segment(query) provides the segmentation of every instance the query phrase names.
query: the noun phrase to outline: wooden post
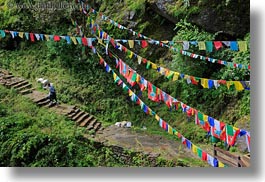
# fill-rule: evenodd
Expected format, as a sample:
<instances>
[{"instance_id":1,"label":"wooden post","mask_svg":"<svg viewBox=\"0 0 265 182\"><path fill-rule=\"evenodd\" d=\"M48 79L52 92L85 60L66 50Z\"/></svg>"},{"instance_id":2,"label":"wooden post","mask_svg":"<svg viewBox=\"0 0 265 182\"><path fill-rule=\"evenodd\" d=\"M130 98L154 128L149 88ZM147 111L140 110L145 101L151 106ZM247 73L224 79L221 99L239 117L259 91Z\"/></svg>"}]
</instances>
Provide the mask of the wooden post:
<instances>
[{"instance_id":1,"label":"wooden post","mask_svg":"<svg viewBox=\"0 0 265 182\"><path fill-rule=\"evenodd\" d=\"M240 161L241 161L241 157L239 155L238 158L238 167L242 167Z\"/></svg>"},{"instance_id":2,"label":"wooden post","mask_svg":"<svg viewBox=\"0 0 265 182\"><path fill-rule=\"evenodd\" d=\"M215 148L216 148L216 142L214 145L214 157L218 156L217 155L217 152Z\"/></svg>"}]
</instances>

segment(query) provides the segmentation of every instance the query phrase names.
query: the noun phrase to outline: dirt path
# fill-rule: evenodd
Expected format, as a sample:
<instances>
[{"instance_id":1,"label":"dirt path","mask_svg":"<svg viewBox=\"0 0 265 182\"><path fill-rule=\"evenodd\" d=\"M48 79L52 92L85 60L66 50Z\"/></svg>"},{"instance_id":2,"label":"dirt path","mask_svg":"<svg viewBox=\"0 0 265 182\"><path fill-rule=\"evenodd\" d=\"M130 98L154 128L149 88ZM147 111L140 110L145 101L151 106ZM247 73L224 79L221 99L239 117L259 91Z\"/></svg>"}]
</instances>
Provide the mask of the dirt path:
<instances>
[{"instance_id":1,"label":"dirt path","mask_svg":"<svg viewBox=\"0 0 265 182\"><path fill-rule=\"evenodd\" d=\"M83 111L75 106L64 104L49 106L49 101L45 98L48 94L37 90L27 81L22 78L15 77L11 73L6 70L0 69L0 84L1 84L9 88L12 88L16 90L21 94L28 98L41 107L44 107L51 110L55 112L66 116L75 122L81 127L86 127L87 130L92 130L91 135L86 136L92 138L97 141L102 142L107 145L114 145L119 146L126 149L131 149L135 151L139 151L154 156L160 156L166 159L175 160L179 158L191 158L200 159L194 155L191 151L186 149L179 141L173 141L157 135L151 135L143 131L135 131L131 128L127 128L119 127L113 125L106 128L104 128L101 122L97 120L98 119L88 113ZM207 166L207 162L205 165Z\"/></svg>"}]
</instances>

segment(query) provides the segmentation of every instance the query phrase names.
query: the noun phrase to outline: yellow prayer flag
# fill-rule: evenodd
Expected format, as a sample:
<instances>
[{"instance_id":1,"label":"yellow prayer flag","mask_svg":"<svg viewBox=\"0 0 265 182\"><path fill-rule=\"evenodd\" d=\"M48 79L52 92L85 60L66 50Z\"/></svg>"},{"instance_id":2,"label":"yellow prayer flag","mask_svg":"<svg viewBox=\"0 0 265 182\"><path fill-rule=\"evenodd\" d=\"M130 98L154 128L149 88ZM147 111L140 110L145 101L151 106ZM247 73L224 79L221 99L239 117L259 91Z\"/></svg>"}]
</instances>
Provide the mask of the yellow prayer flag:
<instances>
[{"instance_id":1,"label":"yellow prayer flag","mask_svg":"<svg viewBox=\"0 0 265 182\"><path fill-rule=\"evenodd\" d=\"M173 77L173 81L174 81L178 80L180 73L176 72L175 72Z\"/></svg>"},{"instance_id":2,"label":"yellow prayer flag","mask_svg":"<svg viewBox=\"0 0 265 182\"><path fill-rule=\"evenodd\" d=\"M141 76L138 74L137 73L136 82L139 83L141 79Z\"/></svg>"},{"instance_id":3,"label":"yellow prayer flag","mask_svg":"<svg viewBox=\"0 0 265 182\"><path fill-rule=\"evenodd\" d=\"M233 126L233 128L235 131L239 130L239 128Z\"/></svg>"},{"instance_id":4,"label":"yellow prayer flag","mask_svg":"<svg viewBox=\"0 0 265 182\"><path fill-rule=\"evenodd\" d=\"M200 41L198 42L199 50L206 50L206 46L204 41Z\"/></svg>"},{"instance_id":5,"label":"yellow prayer flag","mask_svg":"<svg viewBox=\"0 0 265 182\"><path fill-rule=\"evenodd\" d=\"M71 37L71 39L76 46L77 43L76 38L75 37Z\"/></svg>"},{"instance_id":6,"label":"yellow prayer flag","mask_svg":"<svg viewBox=\"0 0 265 182\"><path fill-rule=\"evenodd\" d=\"M160 119L160 118L156 113L155 118L158 122Z\"/></svg>"},{"instance_id":7,"label":"yellow prayer flag","mask_svg":"<svg viewBox=\"0 0 265 182\"><path fill-rule=\"evenodd\" d=\"M228 89L230 89L230 85L231 87L233 85L233 81L227 81L226 84Z\"/></svg>"},{"instance_id":8,"label":"yellow prayer flag","mask_svg":"<svg viewBox=\"0 0 265 182\"><path fill-rule=\"evenodd\" d=\"M142 58L143 57L137 56L138 60L138 64L141 64Z\"/></svg>"},{"instance_id":9,"label":"yellow prayer flag","mask_svg":"<svg viewBox=\"0 0 265 182\"><path fill-rule=\"evenodd\" d=\"M165 41L160 41L165 44L166 44L170 41L167 40L163 40Z\"/></svg>"},{"instance_id":10,"label":"yellow prayer flag","mask_svg":"<svg viewBox=\"0 0 265 182\"><path fill-rule=\"evenodd\" d=\"M201 79L201 84L203 87L204 88L208 88L208 79L202 78Z\"/></svg>"},{"instance_id":11,"label":"yellow prayer flag","mask_svg":"<svg viewBox=\"0 0 265 182\"><path fill-rule=\"evenodd\" d=\"M247 51L247 42L245 41L238 41L239 52L240 51Z\"/></svg>"},{"instance_id":12,"label":"yellow prayer flag","mask_svg":"<svg viewBox=\"0 0 265 182\"><path fill-rule=\"evenodd\" d=\"M234 81L234 84L237 91L241 91L245 89L244 88L240 81Z\"/></svg>"},{"instance_id":13,"label":"yellow prayer flag","mask_svg":"<svg viewBox=\"0 0 265 182\"><path fill-rule=\"evenodd\" d=\"M171 126L169 124L168 126L168 133L173 135L173 131Z\"/></svg>"},{"instance_id":14,"label":"yellow prayer flag","mask_svg":"<svg viewBox=\"0 0 265 182\"><path fill-rule=\"evenodd\" d=\"M130 89L129 91L129 96L132 96L133 94L133 93Z\"/></svg>"},{"instance_id":15,"label":"yellow prayer flag","mask_svg":"<svg viewBox=\"0 0 265 182\"><path fill-rule=\"evenodd\" d=\"M49 35L45 35L47 34L44 35L46 40L49 41Z\"/></svg>"},{"instance_id":16,"label":"yellow prayer flag","mask_svg":"<svg viewBox=\"0 0 265 182\"><path fill-rule=\"evenodd\" d=\"M153 70L154 68L156 70L158 68L157 65L151 62L151 66Z\"/></svg>"},{"instance_id":17,"label":"yellow prayer flag","mask_svg":"<svg viewBox=\"0 0 265 182\"><path fill-rule=\"evenodd\" d=\"M22 38L23 38L24 32L19 32L19 37Z\"/></svg>"},{"instance_id":18,"label":"yellow prayer flag","mask_svg":"<svg viewBox=\"0 0 265 182\"><path fill-rule=\"evenodd\" d=\"M204 121L208 121L208 116L207 115L203 115L203 119Z\"/></svg>"},{"instance_id":19,"label":"yellow prayer flag","mask_svg":"<svg viewBox=\"0 0 265 182\"><path fill-rule=\"evenodd\" d=\"M130 48L134 48L134 40L128 40L128 43Z\"/></svg>"},{"instance_id":20,"label":"yellow prayer flag","mask_svg":"<svg viewBox=\"0 0 265 182\"><path fill-rule=\"evenodd\" d=\"M218 161L218 166L221 167L225 167L225 166L222 162Z\"/></svg>"},{"instance_id":21,"label":"yellow prayer flag","mask_svg":"<svg viewBox=\"0 0 265 182\"><path fill-rule=\"evenodd\" d=\"M117 74L115 73L113 73L114 82L116 80L117 76Z\"/></svg>"},{"instance_id":22,"label":"yellow prayer flag","mask_svg":"<svg viewBox=\"0 0 265 182\"><path fill-rule=\"evenodd\" d=\"M131 50L130 53L129 57L132 58L133 56L133 52Z\"/></svg>"},{"instance_id":23,"label":"yellow prayer flag","mask_svg":"<svg viewBox=\"0 0 265 182\"><path fill-rule=\"evenodd\" d=\"M197 146L196 146L192 144L192 152L195 154L197 154Z\"/></svg>"}]
</instances>

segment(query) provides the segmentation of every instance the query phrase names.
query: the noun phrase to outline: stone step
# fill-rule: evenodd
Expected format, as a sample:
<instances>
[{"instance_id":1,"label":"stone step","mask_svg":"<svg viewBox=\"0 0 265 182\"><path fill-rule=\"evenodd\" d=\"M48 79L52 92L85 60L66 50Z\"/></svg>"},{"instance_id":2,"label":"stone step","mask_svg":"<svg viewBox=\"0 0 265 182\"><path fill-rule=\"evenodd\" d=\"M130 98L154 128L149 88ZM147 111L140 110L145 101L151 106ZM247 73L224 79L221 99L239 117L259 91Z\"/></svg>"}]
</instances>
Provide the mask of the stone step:
<instances>
[{"instance_id":1,"label":"stone step","mask_svg":"<svg viewBox=\"0 0 265 182\"><path fill-rule=\"evenodd\" d=\"M80 122L78 122L79 124L79 126L84 127L88 125L92 120L94 117L92 114L91 116L90 116L86 119Z\"/></svg>"},{"instance_id":2,"label":"stone step","mask_svg":"<svg viewBox=\"0 0 265 182\"><path fill-rule=\"evenodd\" d=\"M74 112L68 115L68 116L71 120L72 118L73 117L80 112L80 109L78 107Z\"/></svg>"},{"instance_id":3,"label":"stone step","mask_svg":"<svg viewBox=\"0 0 265 182\"><path fill-rule=\"evenodd\" d=\"M35 91L35 88L31 88L24 90L18 92L23 95L29 94L33 92L34 89Z\"/></svg>"},{"instance_id":4,"label":"stone step","mask_svg":"<svg viewBox=\"0 0 265 182\"><path fill-rule=\"evenodd\" d=\"M0 73L2 73L6 75L12 75L12 73L7 70L3 69L0 69Z\"/></svg>"},{"instance_id":5,"label":"stone step","mask_svg":"<svg viewBox=\"0 0 265 182\"><path fill-rule=\"evenodd\" d=\"M37 104L46 100L47 100L45 96L44 98L37 100L33 101Z\"/></svg>"},{"instance_id":6,"label":"stone step","mask_svg":"<svg viewBox=\"0 0 265 182\"><path fill-rule=\"evenodd\" d=\"M18 87L17 90L20 91L30 88L32 85L29 83L21 87Z\"/></svg>"},{"instance_id":7,"label":"stone step","mask_svg":"<svg viewBox=\"0 0 265 182\"><path fill-rule=\"evenodd\" d=\"M66 115L70 115L70 114L74 113L77 108L75 105L67 114L66 112Z\"/></svg>"},{"instance_id":8,"label":"stone step","mask_svg":"<svg viewBox=\"0 0 265 182\"><path fill-rule=\"evenodd\" d=\"M102 123L98 122L93 126L95 127L93 127L96 132L99 128L100 128L101 124Z\"/></svg>"},{"instance_id":9,"label":"stone step","mask_svg":"<svg viewBox=\"0 0 265 182\"><path fill-rule=\"evenodd\" d=\"M8 74L10 75L5 75L4 74L3 79L9 79L14 77L15 76Z\"/></svg>"},{"instance_id":10,"label":"stone step","mask_svg":"<svg viewBox=\"0 0 265 182\"><path fill-rule=\"evenodd\" d=\"M84 120L86 121L76 122L79 124L82 122L88 122L89 123L94 117L95 116L91 115L89 117Z\"/></svg>"},{"instance_id":11,"label":"stone step","mask_svg":"<svg viewBox=\"0 0 265 182\"><path fill-rule=\"evenodd\" d=\"M87 127L87 130L93 129L94 126L97 121L97 119L95 117L89 124Z\"/></svg>"},{"instance_id":12,"label":"stone step","mask_svg":"<svg viewBox=\"0 0 265 182\"><path fill-rule=\"evenodd\" d=\"M89 115L90 114L86 113L81 117L80 116L78 120L75 121L78 123L80 123L84 121Z\"/></svg>"},{"instance_id":13,"label":"stone step","mask_svg":"<svg viewBox=\"0 0 265 182\"><path fill-rule=\"evenodd\" d=\"M42 102L37 103L38 106L44 106L49 104L50 102L50 100L48 99Z\"/></svg>"},{"instance_id":14,"label":"stone step","mask_svg":"<svg viewBox=\"0 0 265 182\"><path fill-rule=\"evenodd\" d=\"M22 86L28 84L28 81L26 80L22 82L12 86L12 88L16 89L17 88Z\"/></svg>"},{"instance_id":15,"label":"stone step","mask_svg":"<svg viewBox=\"0 0 265 182\"><path fill-rule=\"evenodd\" d=\"M103 131L105 129L102 125L98 130L99 131Z\"/></svg>"},{"instance_id":16,"label":"stone step","mask_svg":"<svg viewBox=\"0 0 265 182\"><path fill-rule=\"evenodd\" d=\"M21 80L10 83L6 84L7 87L10 87L20 83L26 80L23 79Z\"/></svg>"},{"instance_id":17,"label":"stone step","mask_svg":"<svg viewBox=\"0 0 265 182\"><path fill-rule=\"evenodd\" d=\"M84 111L80 111L79 113L72 117L72 120L76 121L76 120L84 114L86 113Z\"/></svg>"}]
</instances>

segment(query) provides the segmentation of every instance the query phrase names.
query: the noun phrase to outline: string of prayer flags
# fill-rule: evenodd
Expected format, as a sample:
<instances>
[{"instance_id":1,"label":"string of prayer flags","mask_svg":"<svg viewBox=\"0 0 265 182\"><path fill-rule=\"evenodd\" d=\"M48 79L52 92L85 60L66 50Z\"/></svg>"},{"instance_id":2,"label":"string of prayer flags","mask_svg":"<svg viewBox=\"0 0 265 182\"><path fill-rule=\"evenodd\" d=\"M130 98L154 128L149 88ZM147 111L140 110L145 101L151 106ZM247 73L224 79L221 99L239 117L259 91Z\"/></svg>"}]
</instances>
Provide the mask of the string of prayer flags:
<instances>
[{"instance_id":1,"label":"string of prayer flags","mask_svg":"<svg viewBox=\"0 0 265 182\"><path fill-rule=\"evenodd\" d=\"M160 42L160 44L163 46L161 47L165 46L171 49L176 52L178 52L185 56L188 56L194 59L200 58L199 59L213 63L215 63L230 67L231 68L247 69L249 70L251 69L250 65L245 65L236 63L228 62L223 60L207 57L200 55L196 55L198 54L188 52L183 50L178 50L178 49L168 45L164 45L164 44ZM119 50L123 51L125 51L121 48L125 46L123 46L113 39L108 36L111 41L111 42L115 49L119 48ZM92 29L95 29L99 31L102 31L100 27L99 26L94 24ZM213 47L212 43L208 45L208 51L212 51L212 47ZM145 47L147 42L146 39L144 45L142 40L142 47ZM233 45L234 40L230 43ZM108 35L105 31L104 33ZM206 50L206 45L205 48ZM210 42L209 40L208 42ZM137 55L136 53L135 55ZM117 46L118 45L120 46ZM125 50L126 52L126 49Z\"/></svg>"},{"instance_id":2,"label":"string of prayer flags","mask_svg":"<svg viewBox=\"0 0 265 182\"><path fill-rule=\"evenodd\" d=\"M208 164L214 167L218 167L219 161L215 158L213 157L209 154L204 151L203 151L198 147L194 145L191 141L187 139L181 134L174 129L167 123L161 118L149 107L140 99L138 97L133 91L129 89L129 88L125 83L121 81L122 84L118 84L121 85L122 85L123 88L128 88L124 90L127 91L131 99L131 101L135 102L138 105L140 105L141 109L148 115L154 116L157 121L159 121L159 126L165 130L169 134L177 136L179 138L181 138L183 145L187 147L192 152L196 154L201 160L209 162L208 163ZM103 59L98 53L98 55L100 60L100 64L103 65L104 65L105 69L107 68L112 71L108 71L109 73L113 73L112 74L115 82L117 79L121 80L117 75L109 66ZM194 148L196 148L196 152L195 152ZM204 153L204 156L201 154Z\"/></svg>"},{"instance_id":3,"label":"string of prayer flags","mask_svg":"<svg viewBox=\"0 0 265 182\"><path fill-rule=\"evenodd\" d=\"M139 64L143 64L146 62L146 69L150 69L151 68L155 70L160 73L160 74L165 76L169 79L174 81L178 80L179 76L183 75L182 79L186 79L188 84L192 84L196 85L201 84L203 88L211 89L213 88L217 89L218 88L222 85L226 85L229 90L231 86L238 91L246 90L250 90L250 81L233 81L219 80L215 80L204 78L197 77L188 75L170 70L166 68L164 68L150 61L145 61L144 62L144 58L129 50L124 46L119 43L117 43L115 47L115 48L119 47L119 50L121 50L128 53L128 51L131 55L136 55ZM132 58L132 56L128 57Z\"/></svg>"},{"instance_id":4,"label":"string of prayer flags","mask_svg":"<svg viewBox=\"0 0 265 182\"><path fill-rule=\"evenodd\" d=\"M213 118L200 112L184 103L181 102L174 98L170 95L166 93L162 90L153 85L152 83L146 80L134 70L121 60L121 59L117 57L115 58L116 64L120 66L119 70L121 75L133 86L137 83L142 91L147 89L148 93L148 98L154 102L158 102L163 101L170 109L174 108L176 111L178 108L179 102L180 104L183 112L187 114L188 117L195 115L195 123L196 125L200 125L206 132L214 137L221 139L225 141L230 145L234 145L235 142L238 135L241 130L237 128L234 127L234 131L233 133L229 130L232 126L228 125ZM136 74L134 80L127 72L127 70L130 70L130 72ZM136 82L136 78L138 78L138 82ZM144 108L147 113L147 111L144 107L143 110ZM119 63L116 62L118 61Z\"/></svg>"},{"instance_id":5,"label":"string of prayer flags","mask_svg":"<svg viewBox=\"0 0 265 182\"><path fill-rule=\"evenodd\" d=\"M26 40L30 40L31 42L40 41L44 41L44 40L48 41L53 40L54 42L58 42L62 40L61 39L65 40L68 43L66 44L71 44L72 42L76 45L78 44L86 46L92 46L93 48L92 42L96 40L96 38L77 37L71 36L65 35L67 36L59 35L51 35L34 33L22 32L13 31L5 30L0 30L0 34L2 38L6 37L6 33L10 33L11 37L14 38L19 37L23 39L24 37Z\"/></svg>"},{"instance_id":6,"label":"string of prayer flags","mask_svg":"<svg viewBox=\"0 0 265 182\"><path fill-rule=\"evenodd\" d=\"M158 65L150 61L147 61L146 65L146 69L154 68L152 69L154 69L162 75L166 76L168 79L172 79L174 81L178 80L179 76L179 75L183 75L182 79L186 79L188 84L192 83L192 84L196 85L200 82L204 89L205 88L210 89L214 88L216 89L220 87L222 85L226 85L229 90L231 86L238 91L246 90L250 90L250 81L233 81L219 80L215 80L204 78L197 77L184 74L169 70L169 69L161 67ZM141 60L145 58L143 58L138 55L137 56L139 65L140 64L145 64L143 63L146 62ZM118 44L120 48L121 47L125 47L120 44ZM125 50L125 49L121 49L124 50ZM127 50L128 52L128 49L126 49ZM139 60L140 58L140 62Z\"/></svg>"},{"instance_id":7,"label":"string of prayer flags","mask_svg":"<svg viewBox=\"0 0 265 182\"><path fill-rule=\"evenodd\" d=\"M223 60L207 57L193 53L192 53L182 50L179 51L182 55L187 56L191 57L189 58L197 59L197 58L201 60L206 61L213 63L215 63L230 67L231 68L247 69L249 70L251 69L250 65L246 65L230 62L225 61ZM178 50L174 48L173 50L176 51L178 51Z\"/></svg>"},{"instance_id":8,"label":"string of prayer flags","mask_svg":"<svg viewBox=\"0 0 265 182\"><path fill-rule=\"evenodd\" d=\"M124 26L119 23L118 23L106 16L101 12L97 12L96 10L91 7L90 8L90 12L97 14L99 13L102 20L110 23L122 30L126 30L130 32L135 36L149 40L149 42L152 42L163 47L167 46L165 45L166 43L168 48L169 47L173 45L175 43L182 43L183 45L183 50L188 50L189 46L188 45L189 43L193 45L199 45L199 49L202 50L206 50L206 43L207 42L209 46L211 44L209 42L212 42L217 50L221 49L223 47L222 44L222 43L226 45L228 48L230 45L230 41L208 41L202 42L204 41L181 41L179 40L175 41L163 40L161 41L153 39L142 34ZM247 51L247 42L245 41L241 41L242 47L238 46L240 51ZM238 49L234 49L234 47L229 48L234 51L238 51ZM209 47L207 48L209 48L210 51L212 49ZM83 13L86 14L87 16L87 13ZM239 41L238 44L239 45Z\"/></svg>"},{"instance_id":9,"label":"string of prayer flags","mask_svg":"<svg viewBox=\"0 0 265 182\"><path fill-rule=\"evenodd\" d=\"M199 50L207 50L208 52L212 52L214 49L215 47L215 50L220 50L225 47L228 47L233 51L246 51L248 50L247 41L162 41L161 41L150 39L145 40L150 44L155 45L157 45L163 47L167 47L173 49L174 42L175 43L182 44L182 50L186 50L185 51L189 50L191 46L189 45L194 45L194 46L199 48ZM131 44L135 44L136 43L140 45L142 41L143 40L139 40L135 39L133 40L123 39L115 39L116 42L128 43L130 48L132 48L134 47L129 45ZM235 44L234 42L236 42L237 42L238 46L238 48L237 48L233 45ZM233 42L231 48L230 48L231 42Z\"/></svg>"}]
</instances>

